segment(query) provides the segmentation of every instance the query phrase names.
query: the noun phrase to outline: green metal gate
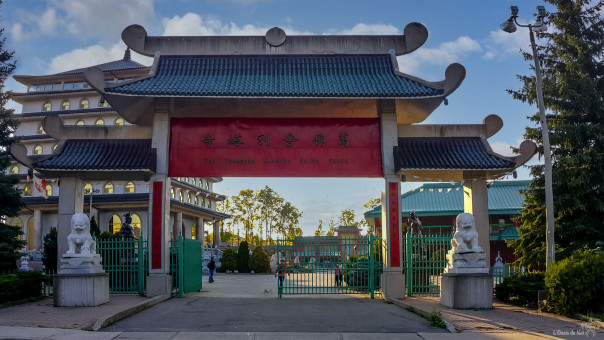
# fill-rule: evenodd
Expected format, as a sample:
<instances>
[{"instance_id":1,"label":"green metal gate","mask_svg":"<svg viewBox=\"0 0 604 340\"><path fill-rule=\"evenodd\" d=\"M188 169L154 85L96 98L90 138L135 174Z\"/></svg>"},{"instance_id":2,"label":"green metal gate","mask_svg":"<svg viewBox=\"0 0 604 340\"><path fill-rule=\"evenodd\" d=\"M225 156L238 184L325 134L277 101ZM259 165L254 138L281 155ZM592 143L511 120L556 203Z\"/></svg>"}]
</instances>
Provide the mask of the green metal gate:
<instances>
[{"instance_id":1,"label":"green metal gate","mask_svg":"<svg viewBox=\"0 0 604 340\"><path fill-rule=\"evenodd\" d=\"M381 238L370 235L365 237L355 238L321 237L298 237L286 240L277 240L277 261L280 265L276 268L278 276L283 276L283 285L277 280L279 298L283 295L325 294L369 294L372 299L375 294L380 294L381 283L380 276L383 271Z\"/></svg>"},{"instance_id":2,"label":"green metal gate","mask_svg":"<svg viewBox=\"0 0 604 340\"><path fill-rule=\"evenodd\" d=\"M446 267L447 263L446 254L451 248L451 243L452 235L434 235L412 236L409 233L403 236L403 266L406 278L406 296L419 295L440 295L440 275Z\"/></svg>"},{"instance_id":3,"label":"green metal gate","mask_svg":"<svg viewBox=\"0 0 604 340\"><path fill-rule=\"evenodd\" d=\"M203 283L202 272L203 244L201 240L184 239L180 236L175 240L171 240L170 255L170 266L172 278L172 296L177 296L182 297L187 293L198 291L202 290L202 281Z\"/></svg>"},{"instance_id":4,"label":"green metal gate","mask_svg":"<svg viewBox=\"0 0 604 340\"><path fill-rule=\"evenodd\" d=\"M148 273L148 256L147 241L141 237L137 240L109 239L102 239L96 240L97 253L101 256L103 269L109 274L109 286L111 294L135 294L144 295L146 287L146 277Z\"/></svg>"}]
</instances>

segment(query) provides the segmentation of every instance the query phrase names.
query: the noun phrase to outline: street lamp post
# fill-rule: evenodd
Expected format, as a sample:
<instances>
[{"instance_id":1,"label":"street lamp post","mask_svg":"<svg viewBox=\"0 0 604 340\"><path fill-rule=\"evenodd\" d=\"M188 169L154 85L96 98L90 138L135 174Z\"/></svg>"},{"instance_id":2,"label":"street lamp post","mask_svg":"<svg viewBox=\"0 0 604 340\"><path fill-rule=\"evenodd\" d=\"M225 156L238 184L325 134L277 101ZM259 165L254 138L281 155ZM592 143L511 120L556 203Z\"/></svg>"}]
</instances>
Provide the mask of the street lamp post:
<instances>
[{"instance_id":1,"label":"street lamp post","mask_svg":"<svg viewBox=\"0 0 604 340\"><path fill-rule=\"evenodd\" d=\"M98 189L91 189L89 192L90 196L89 203L89 218L92 218L92 198L94 193L100 193L100 190Z\"/></svg>"},{"instance_id":2,"label":"street lamp post","mask_svg":"<svg viewBox=\"0 0 604 340\"><path fill-rule=\"evenodd\" d=\"M522 25L517 22L518 10L517 6L510 7L512 13L511 17L500 26L503 31L510 33L516 32L516 25L522 27L529 27L530 39L535 67L536 77L536 84L538 105L540 114L540 122L542 133L544 160L546 218L546 268L553 264L555 260L554 215L553 193L552 172L552 166L550 146L549 135L543 99L542 86L542 77L536 44L535 45L534 31L542 31L546 29L544 18L548 15L544 6L537 6L537 19L534 24Z\"/></svg>"}]
</instances>

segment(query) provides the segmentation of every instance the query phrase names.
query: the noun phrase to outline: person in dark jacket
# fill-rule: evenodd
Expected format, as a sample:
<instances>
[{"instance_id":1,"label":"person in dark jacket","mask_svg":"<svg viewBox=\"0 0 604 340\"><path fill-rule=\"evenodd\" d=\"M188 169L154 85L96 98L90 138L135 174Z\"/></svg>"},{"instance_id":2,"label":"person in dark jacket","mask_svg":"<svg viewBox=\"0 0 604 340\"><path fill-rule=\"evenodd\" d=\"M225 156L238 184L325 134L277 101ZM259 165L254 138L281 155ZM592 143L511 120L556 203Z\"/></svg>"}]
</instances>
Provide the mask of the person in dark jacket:
<instances>
[{"instance_id":1,"label":"person in dark jacket","mask_svg":"<svg viewBox=\"0 0 604 340\"><path fill-rule=\"evenodd\" d=\"M211 257L211 259L207 266L209 270L209 283L213 283L214 281L214 274L216 269L216 265L214 257Z\"/></svg>"}]
</instances>

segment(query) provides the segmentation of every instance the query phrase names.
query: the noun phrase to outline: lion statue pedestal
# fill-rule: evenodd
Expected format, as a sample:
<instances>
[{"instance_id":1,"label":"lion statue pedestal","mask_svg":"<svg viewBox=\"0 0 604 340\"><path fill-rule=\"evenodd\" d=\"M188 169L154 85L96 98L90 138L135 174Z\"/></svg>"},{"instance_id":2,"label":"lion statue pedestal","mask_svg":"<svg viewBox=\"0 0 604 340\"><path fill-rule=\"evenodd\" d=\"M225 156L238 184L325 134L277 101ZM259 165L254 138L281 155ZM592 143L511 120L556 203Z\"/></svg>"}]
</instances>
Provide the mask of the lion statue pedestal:
<instances>
[{"instance_id":1,"label":"lion statue pedestal","mask_svg":"<svg viewBox=\"0 0 604 340\"><path fill-rule=\"evenodd\" d=\"M456 218L456 231L452 240L452 248L447 255L448 265L441 277L440 294L440 303L450 308L463 309L492 309L493 280L486 264L486 254L478 244L478 234L476 230L473 214L463 213Z\"/></svg>"},{"instance_id":2,"label":"lion statue pedestal","mask_svg":"<svg viewBox=\"0 0 604 340\"><path fill-rule=\"evenodd\" d=\"M67 238L69 249L61 258L61 265L54 280L54 306L96 306L104 303L109 302L109 278L102 268L100 255L96 254L96 244L93 240L90 234L90 224L88 218L85 214L78 213L73 215L71 222L71 231Z\"/></svg>"}]
</instances>

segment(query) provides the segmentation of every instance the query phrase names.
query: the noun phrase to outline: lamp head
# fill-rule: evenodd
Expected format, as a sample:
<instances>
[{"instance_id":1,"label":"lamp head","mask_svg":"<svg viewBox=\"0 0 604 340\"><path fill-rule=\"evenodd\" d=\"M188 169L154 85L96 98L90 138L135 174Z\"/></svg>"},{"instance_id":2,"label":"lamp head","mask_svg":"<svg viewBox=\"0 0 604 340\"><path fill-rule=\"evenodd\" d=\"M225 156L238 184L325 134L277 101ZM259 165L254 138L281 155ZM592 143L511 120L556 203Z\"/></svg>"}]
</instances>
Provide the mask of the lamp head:
<instances>
[{"instance_id":1,"label":"lamp head","mask_svg":"<svg viewBox=\"0 0 604 340\"><path fill-rule=\"evenodd\" d=\"M508 33L512 33L516 31L517 29L515 24L514 23L512 17L501 24L500 27L502 30Z\"/></svg>"},{"instance_id":2,"label":"lamp head","mask_svg":"<svg viewBox=\"0 0 604 340\"><path fill-rule=\"evenodd\" d=\"M547 14L547 13L544 6L537 6L538 15L537 13L538 18L542 18L548 15Z\"/></svg>"},{"instance_id":3,"label":"lamp head","mask_svg":"<svg viewBox=\"0 0 604 340\"><path fill-rule=\"evenodd\" d=\"M517 17L519 11L517 6L510 6L511 13L512 17ZM538 7L542 7L544 6L540 6Z\"/></svg>"}]
</instances>

